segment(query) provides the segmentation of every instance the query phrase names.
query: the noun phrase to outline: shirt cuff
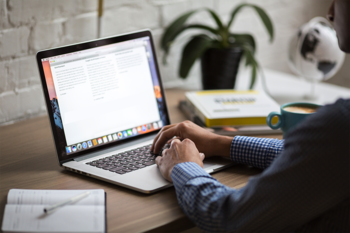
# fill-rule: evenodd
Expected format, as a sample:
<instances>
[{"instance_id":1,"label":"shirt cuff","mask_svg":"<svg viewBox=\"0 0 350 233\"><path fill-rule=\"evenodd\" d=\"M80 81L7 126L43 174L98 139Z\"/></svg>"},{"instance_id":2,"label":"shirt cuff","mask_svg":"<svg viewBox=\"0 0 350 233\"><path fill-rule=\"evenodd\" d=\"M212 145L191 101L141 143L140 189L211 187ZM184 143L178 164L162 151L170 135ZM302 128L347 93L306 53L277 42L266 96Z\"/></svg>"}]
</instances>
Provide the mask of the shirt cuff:
<instances>
[{"instance_id":1,"label":"shirt cuff","mask_svg":"<svg viewBox=\"0 0 350 233\"><path fill-rule=\"evenodd\" d=\"M172 171L171 176L175 189L179 190L190 180L194 178L201 177L206 177L214 179L206 172L206 171L197 164L193 162L187 162L183 163L180 163L175 166Z\"/></svg>"},{"instance_id":2,"label":"shirt cuff","mask_svg":"<svg viewBox=\"0 0 350 233\"><path fill-rule=\"evenodd\" d=\"M278 155L282 152L284 144L284 140L273 139L269 138L263 138L240 136L235 136L232 141L231 146L230 156L232 161L243 164L263 169L267 168Z\"/></svg>"}]
</instances>

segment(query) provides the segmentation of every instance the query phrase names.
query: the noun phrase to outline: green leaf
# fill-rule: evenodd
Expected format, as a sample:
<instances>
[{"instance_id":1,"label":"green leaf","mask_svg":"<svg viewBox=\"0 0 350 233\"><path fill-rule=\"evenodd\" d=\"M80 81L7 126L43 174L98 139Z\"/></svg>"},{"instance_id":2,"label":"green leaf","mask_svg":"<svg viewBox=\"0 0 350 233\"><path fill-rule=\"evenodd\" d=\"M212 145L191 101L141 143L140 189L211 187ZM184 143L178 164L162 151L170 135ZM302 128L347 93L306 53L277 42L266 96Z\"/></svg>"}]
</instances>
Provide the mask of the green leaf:
<instances>
[{"instance_id":1,"label":"green leaf","mask_svg":"<svg viewBox=\"0 0 350 233\"><path fill-rule=\"evenodd\" d=\"M168 40L169 38L168 46L165 50L165 52L163 56L163 64L167 64L166 59L168 55L170 46L171 46L172 41L174 41L178 35L184 31L184 30L192 28L195 29L201 29L206 30L214 34L215 35L217 35L217 30L208 26L200 24L192 24L184 26L178 30L175 34L173 34L171 38L169 36Z\"/></svg>"},{"instance_id":2,"label":"green leaf","mask_svg":"<svg viewBox=\"0 0 350 233\"><path fill-rule=\"evenodd\" d=\"M222 47L227 48L229 47L229 40L228 42L229 33L228 28L224 26L218 15L213 11L207 8L204 10L207 10L211 15L215 21L218 26L217 33L221 38Z\"/></svg>"},{"instance_id":3,"label":"green leaf","mask_svg":"<svg viewBox=\"0 0 350 233\"><path fill-rule=\"evenodd\" d=\"M251 4L241 4L239 5L232 11L230 19L227 25L227 28L231 28L229 27L231 26L234 19L237 13L244 7L249 5Z\"/></svg>"},{"instance_id":4,"label":"green leaf","mask_svg":"<svg viewBox=\"0 0 350 233\"><path fill-rule=\"evenodd\" d=\"M252 6L256 11L260 17L266 28L270 36L270 42L274 41L273 40L274 34L274 29L271 21L269 17L263 9L255 5L252 5Z\"/></svg>"},{"instance_id":5,"label":"green leaf","mask_svg":"<svg viewBox=\"0 0 350 233\"><path fill-rule=\"evenodd\" d=\"M235 40L235 41L232 45L242 48L245 47L248 49L248 47L251 53L253 57L254 56L256 49L256 45L254 37L249 34L231 34L231 35ZM247 59L246 58L245 65L246 66L252 65L249 62L251 61Z\"/></svg>"},{"instance_id":6,"label":"green leaf","mask_svg":"<svg viewBox=\"0 0 350 233\"><path fill-rule=\"evenodd\" d=\"M253 55L255 54L256 47L256 43L254 37L250 34L230 34L230 36L231 36L235 39L235 43L238 43L239 45L244 44L251 46Z\"/></svg>"},{"instance_id":7,"label":"green leaf","mask_svg":"<svg viewBox=\"0 0 350 233\"><path fill-rule=\"evenodd\" d=\"M178 35L184 31L185 30L191 28L195 28L207 30L217 36L219 35L222 37L223 35L227 30L218 16L215 12L207 8L203 8L205 9L200 9L191 11L184 14L172 22L166 29L161 39L161 48L164 50L163 63L166 64L166 58L169 52L172 43ZM200 10L204 10L210 13L210 14L213 18L218 26L218 30L205 25L197 24L190 25L184 26L189 17Z\"/></svg>"},{"instance_id":8,"label":"green leaf","mask_svg":"<svg viewBox=\"0 0 350 233\"><path fill-rule=\"evenodd\" d=\"M252 69L251 80L250 84L249 89L252 89L253 88L256 81L257 69L258 68L254 65L252 65Z\"/></svg>"},{"instance_id":9,"label":"green leaf","mask_svg":"<svg viewBox=\"0 0 350 233\"><path fill-rule=\"evenodd\" d=\"M249 89L252 89L254 85L256 80L257 70L259 66L253 55L251 47L246 45L243 45L242 48L244 51L244 56L246 60L246 64L247 64L252 67L251 81L250 84Z\"/></svg>"},{"instance_id":10,"label":"green leaf","mask_svg":"<svg viewBox=\"0 0 350 233\"><path fill-rule=\"evenodd\" d=\"M265 11L263 9L256 5L250 4L241 4L235 8L231 14L230 20L229 21L227 25L228 29L232 24L234 19L238 12L244 7L252 7L257 13L261 19L264 25L267 30L270 37L270 42L272 42L274 37L274 30L273 25L269 17Z\"/></svg>"},{"instance_id":11,"label":"green leaf","mask_svg":"<svg viewBox=\"0 0 350 233\"><path fill-rule=\"evenodd\" d=\"M206 10L209 12L217 24L218 25L218 29L222 31L224 30L224 27L222 22L218 16L215 12L207 8Z\"/></svg>"},{"instance_id":12,"label":"green leaf","mask_svg":"<svg viewBox=\"0 0 350 233\"><path fill-rule=\"evenodd\" d=\"M182 52L181 62L180 65L179 76L184 79L187 77L189 72L197 58L201 57L204 52L210 47L212 43L212 39L206 35L201 34L203 35L198 35L192 38L185 46Z\"/></svg>"},{"instance_id":13,"label":"green leaf","mask_svg":"<svg viewBox=\"0 0 350 233\"><path fill-rule=\"evenodd\" d=\"M166 29L161 39L161 48L165 50L167 52L169 48L169 42L170 42L177 36L190 16L194 13L198 11L199 10L194 10L189 12L188 12L178 18L171 23Z\"/></svg>"}]
</instances>

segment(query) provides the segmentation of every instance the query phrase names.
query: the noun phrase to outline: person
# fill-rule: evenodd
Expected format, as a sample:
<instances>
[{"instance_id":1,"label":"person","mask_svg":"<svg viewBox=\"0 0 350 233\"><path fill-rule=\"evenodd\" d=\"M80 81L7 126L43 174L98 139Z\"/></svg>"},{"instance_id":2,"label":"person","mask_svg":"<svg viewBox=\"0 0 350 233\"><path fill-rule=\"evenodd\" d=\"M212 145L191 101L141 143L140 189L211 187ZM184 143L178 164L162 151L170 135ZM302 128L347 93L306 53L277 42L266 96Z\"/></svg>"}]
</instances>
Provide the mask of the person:
<instances>
[{"instance_id":1,"label":"person","mask_svg":"<svg viewBox=\"0 0 350 233\"><path fill-rule=\"evenodd\" d=\"M324 106L289 132L283 140L237 136L233 138L214 134L207 131L189 121L163 127L155 139L151 149L154 153L158 153L166 143L170 143L170 148L162 150L162 156L156 157L156 162L164 178L174 183L179 205L187 216L202 230L208 232L324 232L350 232L350 100L339 99L333 104ZM235 189L225 186L206 173L202 168L204 155L208 157L216 155L230 157L233 161L257 167L264 169L262 173L249 179L247 185L240 189ZM329 10L328 17L334 24L340 48L346 52L350 53L350 0L334 0Z\"/></svg>"}]
</instances>

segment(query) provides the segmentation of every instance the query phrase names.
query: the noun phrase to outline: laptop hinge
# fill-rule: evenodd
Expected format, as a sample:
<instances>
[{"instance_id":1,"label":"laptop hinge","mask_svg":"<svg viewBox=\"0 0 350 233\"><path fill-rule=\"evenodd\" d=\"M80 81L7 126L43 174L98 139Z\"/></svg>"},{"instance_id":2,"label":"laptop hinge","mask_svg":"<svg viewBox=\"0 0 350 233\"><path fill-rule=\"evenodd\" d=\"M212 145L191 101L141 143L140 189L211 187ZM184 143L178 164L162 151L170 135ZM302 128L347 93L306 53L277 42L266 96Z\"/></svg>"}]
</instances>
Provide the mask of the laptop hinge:
<instances>
[{"instance_id":1,"label":"laptop hinge","mask_svg":"<svg viewBox=\"0 0 350 233\"><path fill-rule=\"evenodd\" d=\"M156 135L157 134L153 134L153 135L146 136L138 139L132 140L133 141L123 143L123 144L112 147L106 148L108 149L99 150L99 151L87 154L75 158L72 160L79 162L90 158L104 154L125 148L144 142L151 140L153 140Z\"/></svg>"}]
</instances>

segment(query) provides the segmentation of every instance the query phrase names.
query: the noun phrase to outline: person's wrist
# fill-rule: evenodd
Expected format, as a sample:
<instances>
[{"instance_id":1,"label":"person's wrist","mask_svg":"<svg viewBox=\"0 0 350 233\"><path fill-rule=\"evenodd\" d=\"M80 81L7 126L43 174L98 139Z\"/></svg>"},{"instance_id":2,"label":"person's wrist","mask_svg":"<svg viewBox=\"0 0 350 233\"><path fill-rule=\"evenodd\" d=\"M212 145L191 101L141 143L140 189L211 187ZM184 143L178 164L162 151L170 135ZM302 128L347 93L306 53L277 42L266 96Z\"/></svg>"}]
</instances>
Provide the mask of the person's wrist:
<instances>
[{"instance_id":1,"label":"person's wrist","mask_svg":"<svg viewBox=\"0 0 350 233\"><path fill-rule=\"evenodd\" d=\"M171 177L172 173L172 170L173 172L175 165L176 167L176 164L170 168L167 175L168 177L166 179L171 182L173 182L172 179L172 175Z\"/></svg>"},{"instance_id":2,"label":"person's wrist","mask_svg":"<svg viewBox=\"0 0 350 233\"><path fill-rule=\"evenodd\" d=\"M233 139L233 137L218 135L213 141L213 145L216 145L212 147L211 148L215 151L211 151L211 155L216 156L214 155L225 157L230 157L231 144Z\"/></svg>"}]
</instances>

